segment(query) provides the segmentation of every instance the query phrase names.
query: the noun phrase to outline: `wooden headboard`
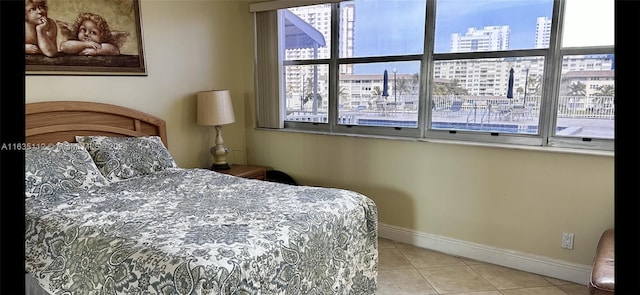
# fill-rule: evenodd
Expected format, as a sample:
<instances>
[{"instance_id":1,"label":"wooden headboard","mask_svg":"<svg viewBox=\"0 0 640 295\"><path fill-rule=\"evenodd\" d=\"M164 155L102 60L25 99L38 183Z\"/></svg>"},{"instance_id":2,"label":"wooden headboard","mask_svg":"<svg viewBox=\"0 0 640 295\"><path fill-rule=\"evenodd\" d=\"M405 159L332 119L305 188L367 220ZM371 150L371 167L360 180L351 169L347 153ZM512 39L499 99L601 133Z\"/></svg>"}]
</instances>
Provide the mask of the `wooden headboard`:
<instances>
[{"instance_id":1,"label":"wooden headboard","mask_svg":"<svg viewBox=\"0 0 640 295\"><path fill-rule=\"evenodd\" d=\"M47 144L65 141L70 142L75 142L75 135L132 136L159 136L162 140L164 145L168 147L165 121L154 116L135 110L120 106L102 103L78 101L50 101L26 104L26 127L25 142L32 144Z\"/></svg>"}]
</instances>

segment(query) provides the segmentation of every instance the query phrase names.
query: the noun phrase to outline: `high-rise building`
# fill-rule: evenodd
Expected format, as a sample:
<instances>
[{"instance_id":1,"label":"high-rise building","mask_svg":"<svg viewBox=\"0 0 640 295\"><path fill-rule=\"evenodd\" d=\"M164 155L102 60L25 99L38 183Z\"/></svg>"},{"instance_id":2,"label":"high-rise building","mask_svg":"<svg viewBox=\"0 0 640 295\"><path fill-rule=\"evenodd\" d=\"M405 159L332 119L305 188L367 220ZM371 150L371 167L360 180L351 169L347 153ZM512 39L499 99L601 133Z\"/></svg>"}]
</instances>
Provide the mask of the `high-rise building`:
<instances>
[{"instance_id":1,"label":"high-rise building","mask_svg":"<svg viewBox=\"0 0 640 295\"><path fill-rule=\"evenodd\" d=\"M330 45L333 39L334 43L337 36L331 36L331 4L322 4L317 5L289 8L288 10L295 14L308 24L312 26L325 37L326 46L318 48L318 52L314 53L313 49L299 49L287 50L287 59L313 59L315 55L321 58L328 58L330 55ZM339 39L338 37L340 57L352 57L354 49L356 14L354 4L341 4L340 9ZM353 73L353 66L344 66L340 68L341 73ZM318 73L321 75L326 73Z\"/></svg>"},{"instance_id":2,"label":"high-rise building","mask_svg":"<svg viewBox=\"0 0 640 295\"><path fill-rule=\"evenodd\" d=\"M496 63L491 60L453 60L436 62L433 69L433 78L439 81L455 81L471 95L486 96L506 96L508 85L509 70L513 68L516 72L514 88L523 90L527 84L527 79L541 77L544 69L544 59L514 59ZM340 15L339 36L331 36L331 4L322 4L288 9L315 28L325 37L326 45L314 53L313 49L292 49L286 51L287 59L313 59L314 55L320 58L328 58L330 54L330 42L339 42L340 57L353 57L355 45L356 10L353 4L341 5ZM469 27L464 35L457 33L451 35L450 52L471 52L509 50L510 26L487 26L481 29ZM328 66L318 66L315 71L313 66L289 66L286 73L287 85L293 90L288 95L287 107L302 109L301 97L308 94L312 77L317 76L317 88L325 98L328 93ZM373 87L381 88L382 80L381 75L354 75L352 65L340 65L340 87L349 94L349 98L341 102L346 107L354 107L366 104L373 98ZM613 69L613 58L609 56L590 56L576 55L565 57L563 63L563 75L568 71L599 71ZM535 38L535 48L549 48L551 19L544 17L536 17L536 36L530 35L529 40ZM418 85L416 83L410 92L402 94L402 101L417 101ZM610 84L612 80L604 80L591 88ZM402 79L412 80L412 76L402 74ZM584 77L572 73L576 80ZM326 106L328 100L323 99L322 104Z\"/></svg>"},{"instance_id":3,"label":"high-rise building","mask_svg":"<svg viewBox=\"0 0 640 295\"><path fill-rule=\"evenodd\" d=\"M339 36L331 36L331 4L321 4L316 5L288 8L289 11L311 26L316 30L324 37L326 45L318 48L294 48L285 50L285 58L288 60L306 60L319 58L323 59L331 57L331 49L330 44L333 42L339 42L340 57L352 57L354 49L356 14L354 4L341 4L340 8L339 31ZM288 99L287 106L301 108L302 102L296 98L305 96L313 84L313 79L317 79L315 89L319 90L322 96L326 96L328 91L328 87L326 79L329 75L329 67L320 65L322 66L293 66L287 67L285 76L286 82L289 88L295 90L287 94ZM339 69L340 73L349 74L353 74L353 65L341 65ZM324 99L322 103L326 104L328 100Z\"/></svg>"},{"instance_id":4,"label":"high-rise building","mask_svg":"<svg viewBox=\"0 0 640 295\"><path fill-rule=\"evenodd\" d=\"M537 17L536 21L535 44L535 48L547 48L549 47L551 27L551 19L546 17Z\"/></svg>"},{"instance_id":5,"label":"high-rise building","mask_svg":"<svg viewBox=\"0 0 640 295\"><path fill-rule=\"evenodd\" d=\"M482 29L477 29L474 27L470 27L464 35L457 33L453 33L451 37L450 52L467 52L486 51L505 50L509 49L509 39L510 31L509 26L486 26Z\"/></svg>"},{"instance_id":6,"label":"high-rise building","mask_svg":"<svg viewBox=\"0 0 640 295\"><path fill-rule=\"evenodd\" d=\"M356 21L356 13L355 6L352 2L351 4L340 4L341 9L340 22L339 26L340 30L339 34L341 37L340 39L339 50L341 57L352 57L354 52L355 29ZM353 65L341 65L339 71L344 74L353 74Z\"/></svg>"}]
</instances>

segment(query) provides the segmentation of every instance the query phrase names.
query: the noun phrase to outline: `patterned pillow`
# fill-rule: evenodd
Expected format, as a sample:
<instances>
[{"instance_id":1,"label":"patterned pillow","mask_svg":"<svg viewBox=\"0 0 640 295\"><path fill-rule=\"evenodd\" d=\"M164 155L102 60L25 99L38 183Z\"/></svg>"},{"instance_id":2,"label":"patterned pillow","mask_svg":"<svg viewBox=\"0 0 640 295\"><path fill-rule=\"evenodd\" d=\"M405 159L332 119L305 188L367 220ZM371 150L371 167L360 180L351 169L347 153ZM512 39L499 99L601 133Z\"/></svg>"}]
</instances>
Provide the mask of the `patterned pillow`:
<instances>
[{"instance_id":1,"label":"patterned pillow","mask_svg":"<svg viewBox=\"0 0 640 295\"><path fill-rule=\"evenodd\" d=\"M88 152L81 144L75 143L62 142L60 143L40 147L25 149L25 193L26 197L50 196L59 193L77 193L86 191L95 186L101 186L109 184L97 168Z\"/></svg>"},{"instance_id":2,"label":"patterned pillow","mask_svg":"<svg viewBox=\"0 0 640 295\"><path fill-rule=\"evenodd\" d=\"M167 168L175 168L177 166L172 157L158 136L138 137L118 137L96 136L75 136L76 141L84 145L93 159L100 172L110 181L117 181L150 174L161 171Z\"/></svg>"}]
</instances>

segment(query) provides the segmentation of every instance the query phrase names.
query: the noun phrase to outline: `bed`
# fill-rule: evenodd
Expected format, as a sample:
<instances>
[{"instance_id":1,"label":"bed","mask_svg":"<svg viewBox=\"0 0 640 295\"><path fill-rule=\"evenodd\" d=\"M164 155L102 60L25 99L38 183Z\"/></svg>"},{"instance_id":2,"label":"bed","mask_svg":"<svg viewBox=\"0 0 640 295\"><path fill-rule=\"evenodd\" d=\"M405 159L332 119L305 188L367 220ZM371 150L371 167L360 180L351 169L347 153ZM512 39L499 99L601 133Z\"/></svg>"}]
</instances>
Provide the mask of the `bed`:
<instances>
[{"instance_id":1,"label":"bed","mask_svg":"<svg viewBox=\"0 0 640 295\"><path fill-rule=\"evenodd\" d=\"M350 190L292 185L236 177L204 169L184 169L176 166L168 150L165 121L142 112L115 105L87 102L54 101L26 104L25 195L25 264L27 287L34 294L375 294L377 282L377 209L375 203L366 196Z\"/></svg>"}]
</instances>

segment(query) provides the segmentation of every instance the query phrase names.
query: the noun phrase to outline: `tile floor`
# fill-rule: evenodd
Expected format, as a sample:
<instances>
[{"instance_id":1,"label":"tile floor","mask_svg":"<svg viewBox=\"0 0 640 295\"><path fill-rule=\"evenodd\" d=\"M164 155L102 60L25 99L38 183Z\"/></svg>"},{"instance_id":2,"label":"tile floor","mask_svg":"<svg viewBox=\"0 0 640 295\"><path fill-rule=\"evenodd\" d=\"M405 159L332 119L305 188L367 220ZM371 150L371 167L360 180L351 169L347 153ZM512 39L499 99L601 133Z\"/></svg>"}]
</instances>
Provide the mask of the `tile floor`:
<instances>
[{"instance_id":1,"label":"tile floor","mask_svg":"<svg viewBox=\"0 0 640 295\"><path fill-rule=\"evenodd\" d=\"M455 295L572 295L577 294L584 295L588 294L587 286L496 265L450 255L386 239L380 238L379 243L378 289L376 295L442 294Z\"/></svg>"}]
</instances>

